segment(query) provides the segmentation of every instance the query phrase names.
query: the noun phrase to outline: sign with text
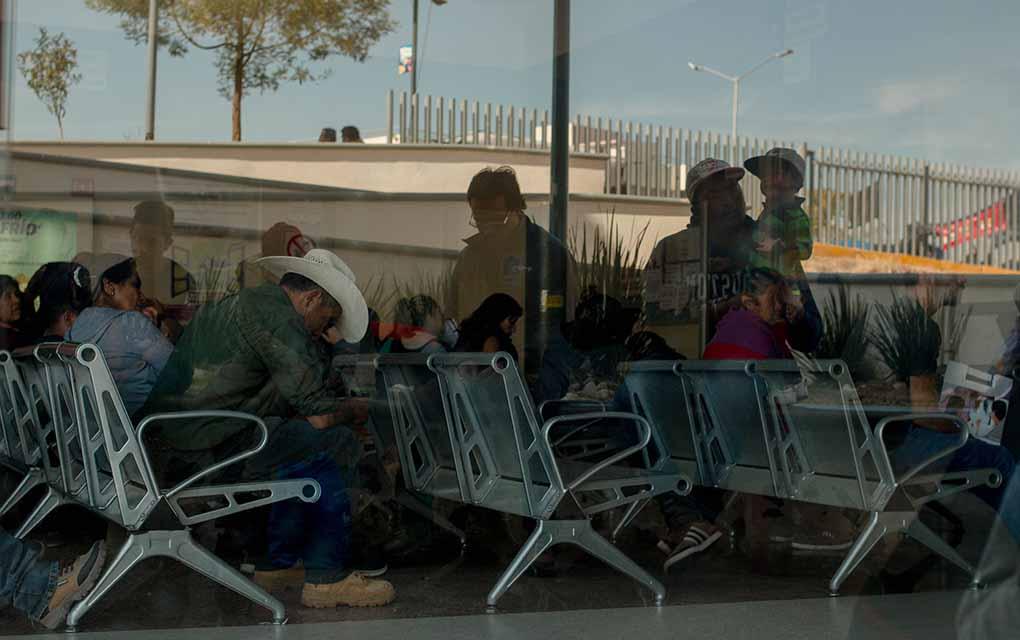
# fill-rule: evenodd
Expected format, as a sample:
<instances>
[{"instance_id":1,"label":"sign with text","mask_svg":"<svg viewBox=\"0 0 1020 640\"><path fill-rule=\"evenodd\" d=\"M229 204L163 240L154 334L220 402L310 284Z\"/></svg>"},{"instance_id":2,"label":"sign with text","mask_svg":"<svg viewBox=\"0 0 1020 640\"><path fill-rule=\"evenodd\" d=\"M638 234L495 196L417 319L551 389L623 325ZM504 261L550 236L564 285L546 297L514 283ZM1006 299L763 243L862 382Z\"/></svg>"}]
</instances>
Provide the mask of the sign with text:
<instances>
[{"instance_id":1,"label":"sign with text","mask_svg":"<svg viewBox=\"0 0 1020 640\"><path fill-rule=\"evenodd\" d=\"M77 252L77 218L76 214L49 210L37 210L17 208L0 208L0 273L10 275L24 285L39 266L47 262L71 260Z\"/></svg>"}]
</instances>

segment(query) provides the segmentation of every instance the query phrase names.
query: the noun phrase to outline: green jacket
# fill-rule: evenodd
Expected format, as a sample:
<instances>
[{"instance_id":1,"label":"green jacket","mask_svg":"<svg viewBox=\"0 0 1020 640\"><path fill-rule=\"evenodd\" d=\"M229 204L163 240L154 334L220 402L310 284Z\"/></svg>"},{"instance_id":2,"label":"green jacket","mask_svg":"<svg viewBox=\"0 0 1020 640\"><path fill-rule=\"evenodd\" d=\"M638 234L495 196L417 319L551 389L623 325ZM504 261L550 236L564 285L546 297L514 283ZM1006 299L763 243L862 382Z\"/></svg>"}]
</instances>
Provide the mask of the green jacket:
<instances>
[{"instance_id":1,"label":"green jacket","mask_svg":"<svg viewBox=\"0 0 1020 640\"><path fill-rule=\"evenodd\" d=\"M143 415L167 411L204 410L231 410L249 413L262 418L283 418L329 414L337 411L342 400L328 390L326 384L327 361L283 290L277 285L263 285L203 306L185 330L142 411ZM251 427L250 422L215 419L169 422L160 432L166 442L179 450L197 450L210 448Z\"/></svg>"}]
</instances>

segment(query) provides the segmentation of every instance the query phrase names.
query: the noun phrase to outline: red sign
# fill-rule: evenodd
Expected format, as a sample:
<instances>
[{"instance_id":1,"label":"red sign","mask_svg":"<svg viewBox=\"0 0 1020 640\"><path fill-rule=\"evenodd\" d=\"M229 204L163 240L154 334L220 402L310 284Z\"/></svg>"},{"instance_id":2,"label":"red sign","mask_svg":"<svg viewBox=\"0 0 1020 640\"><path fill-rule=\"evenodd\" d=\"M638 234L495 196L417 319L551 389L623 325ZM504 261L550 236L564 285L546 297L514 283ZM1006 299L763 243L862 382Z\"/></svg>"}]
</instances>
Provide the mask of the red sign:
<instances>
[{"instance_id":1,"label":"red sign","mask_svg":"<svg viewBox=\"0 0 1020 640\"><path fill-rule=\"evenodd\" d=\"M981 238L1006 231L1007 225L1005 206L1004 202L998 202L981 212L957 221L944 225L935 225L935 233L941 241L943 249L959 246Z\"/></svg>"}]
</instances>

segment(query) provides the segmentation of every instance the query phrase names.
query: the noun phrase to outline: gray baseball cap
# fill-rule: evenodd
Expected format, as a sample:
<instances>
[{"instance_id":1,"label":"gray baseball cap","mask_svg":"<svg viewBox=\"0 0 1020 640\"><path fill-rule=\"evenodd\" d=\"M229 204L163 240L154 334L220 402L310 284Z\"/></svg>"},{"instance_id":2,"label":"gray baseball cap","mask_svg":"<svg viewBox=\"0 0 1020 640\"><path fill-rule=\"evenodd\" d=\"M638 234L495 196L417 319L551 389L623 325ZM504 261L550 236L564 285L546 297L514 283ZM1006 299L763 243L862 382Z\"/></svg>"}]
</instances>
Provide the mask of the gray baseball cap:
<instances>
[{"instance_id":1,"label":"gray baseball cap","mask_svg":"<svg viewBox=\"0 0 1020 640\"><path fill-rule=\"evenodd\" d=\"M803 180L805 173L805 161L794 149L777 147L771 149L763 155L750 158L744 162L744 166L749 172L761 179L763 169L767 166L779 163L784 163L794 169Z\"/></svg>"}]
</instances>

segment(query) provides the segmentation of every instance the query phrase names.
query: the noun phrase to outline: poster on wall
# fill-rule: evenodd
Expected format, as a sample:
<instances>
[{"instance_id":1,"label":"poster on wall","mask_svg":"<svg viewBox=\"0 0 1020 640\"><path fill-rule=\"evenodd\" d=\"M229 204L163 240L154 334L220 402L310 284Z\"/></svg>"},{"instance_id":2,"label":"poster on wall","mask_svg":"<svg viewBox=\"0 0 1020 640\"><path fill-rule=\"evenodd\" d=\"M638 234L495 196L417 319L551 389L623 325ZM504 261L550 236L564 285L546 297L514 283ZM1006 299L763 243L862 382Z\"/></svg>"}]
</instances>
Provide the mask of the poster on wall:
<instances>
[{"instance_id":1,"label":"poster on wall","mask_svg":"<svg viewBox=\"0 0 1020 640\"><path fill-rule=\"evenodd\" d=\"M0 213L0 273L12 276L24 287L38 267L47 262L71 260L77 252L77 214L57 211L21 208L1 208Z\"/></svg>"}]
</instances>

